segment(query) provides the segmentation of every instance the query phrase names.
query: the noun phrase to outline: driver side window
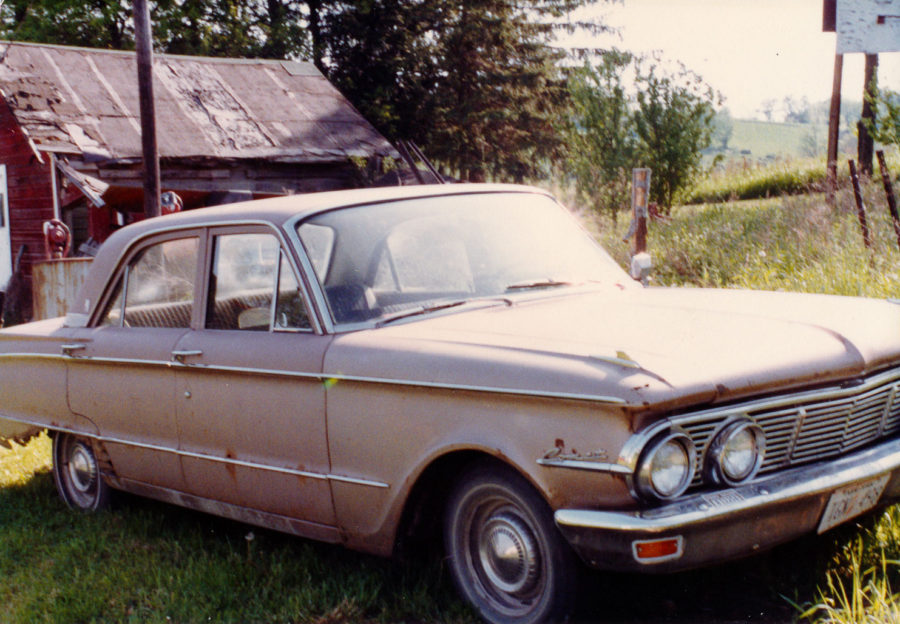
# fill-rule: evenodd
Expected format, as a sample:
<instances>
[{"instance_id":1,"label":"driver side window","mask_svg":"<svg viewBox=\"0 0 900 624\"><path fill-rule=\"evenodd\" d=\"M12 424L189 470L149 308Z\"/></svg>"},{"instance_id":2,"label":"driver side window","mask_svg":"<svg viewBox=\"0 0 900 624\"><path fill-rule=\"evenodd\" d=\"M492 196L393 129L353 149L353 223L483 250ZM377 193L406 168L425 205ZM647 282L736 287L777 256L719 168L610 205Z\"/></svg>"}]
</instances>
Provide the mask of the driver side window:
<instances>
[{"instance_id":1,"label":"driver side window","mask_svg":"<svg viewBox=\"0 0 900 624\"><path fill-rule=\"evenodd\" d=\"M276 237L266 233L221 234L214 238L214 252L210 276L208 306L206 312L206 329L264 331L272 329L310 329L310 324L296 279Z\"/></svg>"}]
</instances>

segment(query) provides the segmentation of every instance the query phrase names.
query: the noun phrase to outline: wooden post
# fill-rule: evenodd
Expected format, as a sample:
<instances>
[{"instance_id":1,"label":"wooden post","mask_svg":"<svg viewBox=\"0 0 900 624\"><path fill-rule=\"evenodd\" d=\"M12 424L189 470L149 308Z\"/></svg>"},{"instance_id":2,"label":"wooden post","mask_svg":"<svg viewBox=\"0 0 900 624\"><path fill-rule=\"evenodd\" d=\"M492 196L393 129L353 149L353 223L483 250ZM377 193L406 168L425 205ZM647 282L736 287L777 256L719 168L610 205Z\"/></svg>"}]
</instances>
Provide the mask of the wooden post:
<instances>
[{"instance_id":1,"label":"wooden post","mask_svg":"<svg viewBox=\"0 0 900 624\"><path fill-rule=\"evenodd\" d=\"M900 215L898 215L898 208L891 181L890 173L886 165L884 153L881 149L876 152L882 179L883 185L887 198L888 205L892 220L893 226L898 243L898 248L900 248Z\"/></svg>"},{"instance_id":2,"label":"wooden post","mask_svg":"<svg viewBox=\"0 0 900 624\"><path fill-rule=\"evenodd\" d=\"M632 247L631 270L631 276L645 285L649 283L649 274L652 267L652 261L650 256L647 252L647 223L649 215L649 197L651 173L651 168L635 168L632 172L632 201L633 217L632 224L634 236Z\"/></svg>"},{"instance_id":3,"label":"wooden post","mask_svg":"<svg viewBox=\"0 0 900 624\"><path fill-rule=\"evenodd\" d=\"M155 107L153 89L153 64L152 39L149 10L146 0L134 0L133 5L135 32L141 126L144 172L144 213L147 218L160 216L160 176L155 117Z\"/></svg>"},{"instance_id":4,"label":"wooden post","mask_svg":"<svg viewBox=\"0 0 900 624\"><path fill-rule=\"evenodd\" d=\"M827 155L827 188L826 193L828 203L833 206L835 202L835 196L837 184L837 160L840 116L843 55L836 53L834 65L833 87L830 107Z\"/></svg>"},{"instance_id":5,"label":"wooden post","mask_svg":"<svg viewBox=\"0 0 900 624\"><path fill-rule=\"evenodd\" d=\"M873 166L874 140L869 131L869 125L875 123L875 109L872 103L877 87L878 54L865 54L865 84L863 92L863 100L861 118L857 126L858 130L858 152L859 170L862 174L871 178L874 170Z\"/></svg>"},{"instance_id":6,"label":"wooden post","mask_svg":"<svg viewBox=\"0 0 900 624\"><path fill-rule=\"evenodd\" d=\"M856 202L858 218L862 232L864 243L867 248L871 248L871 243L869 229L867 223L865 208L860 188L859 179L855 162L850 158L849 164L851 180L854 191L854 197Z\"/></svg>"},{"instance_id":7,"label":"wooden post","mask_svg":"<svg viewBox=\"0 0 900 624\"><path fill-rule=\"evenodd\" d=\"M650 168L633 168L632 201L633 216L635 224L635 232L632 249L633 255L647 251L647 220L649 212L649 193L651 172Z\"/></svg>"}]
</instances>

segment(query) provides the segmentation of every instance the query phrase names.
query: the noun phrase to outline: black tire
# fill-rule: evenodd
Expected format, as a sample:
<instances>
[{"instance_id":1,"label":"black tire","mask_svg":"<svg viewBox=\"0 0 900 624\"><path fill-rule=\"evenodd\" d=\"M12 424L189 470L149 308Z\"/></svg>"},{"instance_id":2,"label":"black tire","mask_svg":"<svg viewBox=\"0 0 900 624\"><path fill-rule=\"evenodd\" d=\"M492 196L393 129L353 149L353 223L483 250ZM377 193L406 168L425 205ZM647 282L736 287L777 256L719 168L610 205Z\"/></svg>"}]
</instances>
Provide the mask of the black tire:
<instances>
[{"instance_id":1,"label":"black tire","mask_svg":"<svg viewBox=\"0 0 900 624\"><path fill-rule=\"evenodd\" d=\"M503 466L481 465L465 473L451 492L444 518L444 543L452 577L461 595L476 608L482 618L491 623L533 624L564 619L573 604L577 571L574 554L555 526L550 508L524 478Z\"/></svg>"},{"instance_id":2,"label":"black tire","mask_svg":"<svg viewBox=\"0 0 900 624\"><path fill-rule=\"evenodd\" d=\"M102 479L99 464L90 441L63 433L57 433L53 438L53 471L54 479L59 495L70 508L81 511L95 511L108 507L111 493L109 486Z\"/></svg>"}]
</instances>

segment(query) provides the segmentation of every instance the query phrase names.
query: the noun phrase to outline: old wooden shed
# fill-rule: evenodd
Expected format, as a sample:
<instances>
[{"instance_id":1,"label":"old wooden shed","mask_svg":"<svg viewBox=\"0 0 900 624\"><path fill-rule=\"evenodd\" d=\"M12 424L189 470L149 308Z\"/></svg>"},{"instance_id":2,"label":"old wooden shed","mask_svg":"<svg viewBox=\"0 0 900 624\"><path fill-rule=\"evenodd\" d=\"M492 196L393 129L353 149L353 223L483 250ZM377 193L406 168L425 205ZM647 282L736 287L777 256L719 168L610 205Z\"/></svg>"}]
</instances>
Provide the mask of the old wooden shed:
<instances>
[{"instance_id":1,"label":"old wooden shed","mask_svg":"<svg viewBox=\"0 0 900 624\"><path fill-rule=\"evenodd\" d=\"M142 155L135 53L0 41L0 223L0 291L6 285L20 250L27 281L32 263L45 258L43 224L56 217L68 225L74 236L73 252L83 245L102 242L114 228L143 217ZM225 202L236 196L246 198L353 187L367 184L364 166L396 154L393 148L349 103L310 62L247 60L155 55L154 78L162 190L177 192L186 209Z\"/></svg>"}]
</instances>

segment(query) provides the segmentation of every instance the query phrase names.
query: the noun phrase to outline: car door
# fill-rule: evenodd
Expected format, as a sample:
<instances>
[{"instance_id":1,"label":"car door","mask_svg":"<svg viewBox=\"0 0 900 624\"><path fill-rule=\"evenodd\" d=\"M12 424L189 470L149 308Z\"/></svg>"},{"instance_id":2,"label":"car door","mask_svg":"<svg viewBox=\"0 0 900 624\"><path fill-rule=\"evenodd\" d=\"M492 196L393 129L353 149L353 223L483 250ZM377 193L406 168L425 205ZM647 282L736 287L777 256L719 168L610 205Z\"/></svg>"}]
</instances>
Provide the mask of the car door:
<instances>
[{"instance_id":1,"label":"car door","mask_svg":"<svg viewBox=\"0 0 900 624\"><path fill-rule=\"evenodd\" d=\"M91 326L73 330L72 339L64 348L68 354L68 397L70 410L91 419L98 429L116 474L120 479L180 490L184 487L178 447L178 433L175 417L173 351L177 342L190 328L194 312L200 248L200 234L178 233L150 239L135 249L114 278L106 295L107 303Z\"/></svg>"},{"instance_id":2,"label":"car door","mask_svg":"<svg viewBox=\"0 0 900 624\"><path fill-rule=\"evenodd\" d=\"M325 387L320 378L324 352L331 337L314 334L294 270L274 231L264 228L226 228L211 231L205 264L209 269L202 329L182 335L175 349L179 363L176 372L177 415L187 491L238 506L297 519L316 525L334 525L325 424Z\"/></svg>"}]
</instances>

